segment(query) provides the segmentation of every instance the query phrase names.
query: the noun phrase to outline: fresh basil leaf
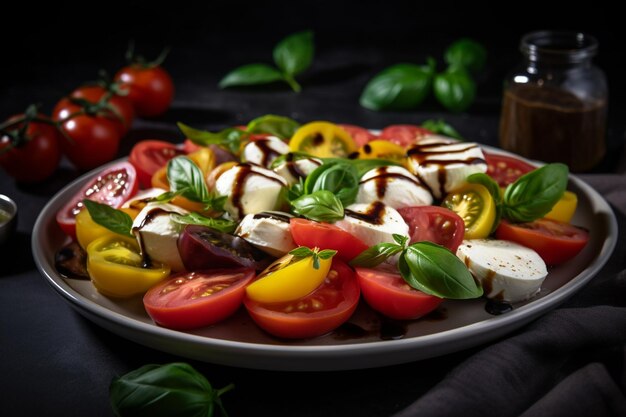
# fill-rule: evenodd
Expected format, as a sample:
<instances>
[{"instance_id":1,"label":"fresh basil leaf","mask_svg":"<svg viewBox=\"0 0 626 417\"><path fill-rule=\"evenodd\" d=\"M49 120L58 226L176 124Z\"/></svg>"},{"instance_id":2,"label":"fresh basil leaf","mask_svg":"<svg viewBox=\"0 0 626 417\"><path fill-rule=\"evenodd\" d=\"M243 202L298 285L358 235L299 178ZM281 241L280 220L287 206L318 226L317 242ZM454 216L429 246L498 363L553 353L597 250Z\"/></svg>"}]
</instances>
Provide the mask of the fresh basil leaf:
<instances>
[{"instance_id":1,"label":"fresh basil leaf","mask_svg":"<svg viewBox=\"0 0 626 417\"><path fill-rule=\"evenodd\" d=\"M300 246L290 251L289 254L290 254L296 257L303 258L307 257L312 256L314 252L309 248L304 246Z\"/></svg>"},{"instance_id":2,"label":"fresh basil leaf","mask_svg":"<svg viewBox=\"0 0 626 417\"><path fill-rule=\"evenodd\" d=\"M502 216L503 210L502 192L499 186L495 180L487 174L483 173L476 173L467 177L467 182L469 183L478 184L483 186L487 189L494 200L495 205L496 209L495 218L490 234L494 232L497 228L500 222Z\"/></svg>"},{"instance_id":3,"label":"fresh basil leaf","mask_svg":"<svg viewBox=\"0 0 626 417\"><path fill-rule=\"evenodd\" d=\"M193 128L178 121L177 125L184 135L193 142L199 145L206 146L214 144L224 148L234 154L238 154L239 152L241 141L248 134L240 129L232 128L228 128L216 133Z\"/></svg>"},{"instance_id":4,"label":"fresh basil leaf","mask_svg":"<svg viewBox=\"0 0 626 417\"><path fill-rule=\"evenodd\" d=\"M504 194L503 217L514 222L529 222L545 216L560 199L563 195L567 186L569 169L566 165L559 163L551 163L530 172L520 177L512 184L507 187Z\"/></svg>"},{"instance_id":5,"label":"fresh basil leaf","mask_svg":"<svg viewBox=\"0 0 626 417\"><path fill-rule=\"evenodd\" d=\"M287 117L274 115L268 115L262 116L251 121L245 130L250 133L257 133L274 135L282 139L290 139L298 128L300 127L300 124L294 120Z\"/></svg>"},{"instance_id":6,"label":"fresh basil leaf","mask_svg":"<svg viewBox=\"0 0 626 417\"><path fill-rule=\"evenodd\" d=\"M305 192L312 193L321 190L326 190L331 192L337 196L341 201L344 207L354 203L358 192L359 182L359 178L357 170L352 164L346 163L335 163L331 164L324 164L317 168L309 175L305 181Z\"/></svg>"},{"instance_id":7,"label":"fresh basil leaf","mask_svg":"<svg viewBox=\"0 0 626 417\"><path fill-rule=\"evenodd\" d=\"M424 66L420 66L412 64L397 64L387 68L378 74L368 82L361 95L360 100L361 106L371 110L377 110L394 109L398 110L414 108L424 100L430 91L434 72L434 60L429 60L429 65Z\"/></svg>"},{"instance_id":8,"label":"fresh basil leaf","mask_svg":"<svg viewBox=\"0 0 626 417\"><path fill-rule=\"evenodd\" d=\"M447 109L454 112L462 112L468 108L474 100L476 93L476 85L474 81L462 67L450 67L447 71L436 75L434 82L434 94L438 101Z\"/></svg>"},{"instance_id":9,"label":"fresh basil leaf","mask_svg":"<svg viewBox=\"0 0 626 417\"><path fill-rule=\"evenodd\" d=\"M449 65L461 66L473 72L477 72L483 69L486 61L487 55L486 48L481 44L468 38L463 38L456 41L447 48L444 54L444 58Z\"/></svg>"},{"instance_id":10,"label":"fresh basil leaf","mask_svg":"<svg viewBox=\"0 0 626 417\"><path fill-rule=\"evenodd\" d=\"M167 176L169 183L171 192L180 192L183 197L196 202L208 202L210 197L207 188L203 173L193 161L187 157L183 156L179 156L168 161L167 168Z\"/></svg>"},{"instance_id":11,"label":"fresh basil leaf","mask_svg":"<svg viewBox=\"0 0 626 417\"><path fill-rule=\"evenodd\" d=\"M343 206L339 198L329 191L321 190L310 194L304 195L291 202L292 207L292 211L296 214L312 220L330 223L340 220L344 217L344 213Z\"/></svg>"},{"instance_id":12,"label":"fresh basil leaf","mask_svg":"<svg viewBox=\"0 0 626 417\"><path fill-rule=\"evenodd\" d=\"M164 365L146 365L112 381L110 385L110 402L116 416L150 417L171 416L208 417L213 416L215 405L226 415L220 396L231 389L233 385L217 390L213 389L207 379L187 363L171 363Z\"/></svg>"},{"instance_id":13,"label":"fresh basil leaf","mask_svg":"<svg viewBox=\"0 0 626 417\"><path fill-rule=\"evenodd\" d=\"M304 187L304 183L302 179L303 178L299 178L299 182L295 184L288 188L285 196L287 201L291 202L299 198L304 195L305 195Z\"/></svg>"},{"instance_id":14,"label":"fresh basil leaf","mask_svg":"<svg viewBox=\"0 0 626 417\"><path fill-rule=\"evenodd\" d=\"M404 247L409 239L408 236L406 236L394 233L392 236L395 242L401 246L402 247Z\"/></svg>"},{"instance_id":15,"label":"fresh basil leaf","mask_svg":"<svg viewBox=\"0 0 626 417\"><path fill-rule=\"evenodd\" d=\"M219 87L223 88L235 86L244 86L266 84L284 80L283 74L278 70L270 65L258 63L241 66L235 69L226 74L219 83Z\"/></svg>"},{"instance_id":16,"label":"fresh basil leaf","mask_svg":"<svg viewBox=\"0 0 626 417\"><path fill-rule=\"evenodd\" d=\"M319 251L318 255L320 259L327 260L325 259L329 259L333 257L337 254L337 250L328 249L324 249L324 250Z\"/></svg>"},{"instance_id":17,"label":"fresh basil leaf","mask_svg":"<svg viewBox=\"0 0 626 417\"><path fill-rule=\"evenodd\" d=\"M375 168L386 166L401 166L401 164L390 160L376 159L355 159L353 160L349 160L349 163L356 168L358 175L359 179L367 172Z\"/></svg>"},{"instance_id":18,"label":"fresh basil leaf","mask_svg":"<svg viewBox=\"0 0 626 417\"><path fill-rule=\"evenodd\" d=\"M115 233L129 237L133 237L131 232L133 221L131 217L126 213L106 205L85 198L82 202L89 212L90 216L94 222L102 226Z\"/></svg>"},{"instance_id":19,"label":"fresh basil leaf","mask_svg":"<svg viewBox=\"0 0 626 417\"><path fill-rule=\"evenodd\" d=\"M430 242L418 242L407 247L400 257L398 264L399 271L404 280L413 288L428 294L442 298L455 299L468 299L480 297L483 293L483 289L476 282L467 268L461 260L444 247Z\"/></svg>"},{"instance_id":20,"label":"fresh basil leaf","mask_svg":"<svg viewBox=\"0 0 626 417\"><path fill-rule=\"evenodd\" d=\"M403 246L393 243L380 243L369 248L362 252L350 262L350 265L355 267L357 266L371 268L378 266L392 256L403 251Z\"/></svg>"},{"instance_id":21,"label":"fresh basil leaf","mask_svg":"<svg viewBox=\"0 0 626 417\"><path fill-rule=\"evenodd\" d=\"M421 123L422 127L434 133L442 135L460 140L465 140L459 133L456 129L447 123L443 119L433 120L435 119L430 119Z\"/></svg>"},{"instance_id":22,"label":"fresh basil leaf","mask_svg":"<svg viewBox=\"0 0 626 417\"><path fill-rule=\"evenodd\" d=\"M195 212L191 212L191 213L184 215L173 213L170 216L173 221L182 224L202 225L224 233L233 233L237 226L237 223L227 219L205 217Z\"/></svg>"},{"instance_id":23,"label":"fresh basil leaf","mask_svg":"<svg viewBox=\"0 0 626 417\"><path fill-rule=\"evenodd\" d=\"M161 194L148 200L148 202L152 202L167 203L174 199L175 198L180 195L182 195L182 190L181 192L180 190L176 192L168 191Z\"/></svg>"},{"instance_id":24,"label":"fresh basil leaf","mask_svg":"<svg viewBox=\"0 0 626 417\"><path fill-rule=\"evenodd\" d=\"M304 31L289 35L279 42L275 47L273 51L273 57L276 64L280 70L287 75L294 76L307 69L312 63L314 52L313 33L310 31Z\"/></svg>"}]
</instances>

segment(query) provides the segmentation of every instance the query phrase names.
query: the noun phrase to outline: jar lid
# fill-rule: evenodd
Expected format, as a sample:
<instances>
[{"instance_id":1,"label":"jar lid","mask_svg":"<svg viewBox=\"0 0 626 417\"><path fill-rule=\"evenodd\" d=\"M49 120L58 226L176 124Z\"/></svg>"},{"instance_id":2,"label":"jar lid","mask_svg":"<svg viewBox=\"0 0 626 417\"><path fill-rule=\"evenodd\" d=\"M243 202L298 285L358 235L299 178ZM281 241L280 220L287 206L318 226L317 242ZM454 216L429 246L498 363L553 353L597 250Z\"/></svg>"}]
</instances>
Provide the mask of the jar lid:
<instances>
[{"instance_id":1,"label":"jar lid","mask_svg":"<svg viewBox=\"0 0 626 417\"><path fill-rule=\"evenodd\" d=\"M526 34L521 38L520 49L523 54L527 56L530 61L536 61L540 60L553 63L579 63L588 60L597 53L598 43L595 37L581 32L541 31L537 31Z\"/></svg>"}]
</instances>

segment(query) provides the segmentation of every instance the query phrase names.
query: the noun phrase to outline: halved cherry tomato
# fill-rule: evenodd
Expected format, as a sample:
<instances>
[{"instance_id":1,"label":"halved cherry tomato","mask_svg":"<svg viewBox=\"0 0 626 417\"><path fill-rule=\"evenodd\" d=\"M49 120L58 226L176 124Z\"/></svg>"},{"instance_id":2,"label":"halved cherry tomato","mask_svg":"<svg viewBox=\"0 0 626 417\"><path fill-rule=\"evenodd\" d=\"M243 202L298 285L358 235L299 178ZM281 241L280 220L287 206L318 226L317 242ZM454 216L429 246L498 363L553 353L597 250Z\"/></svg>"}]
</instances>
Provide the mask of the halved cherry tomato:
<instances>
[{"instance_id":1,"label":"halved cherry tomato","mask_svg":"<svg viewBox=\"0 0 626 417\"><path fill-rule=\"evenodd\" d=\"M404 163L406 159L406 150L401 146L386 140L378 139L380 140L374 140L362 146L359 150L359 159L384 159Z\"/></svg>"},{"instance_id":2,"label":"halved cherry tomato","mask_svg":"<svg viewBox=\"0 0 626 417\"><path fill-rule=\"evenodd\" d=\"M157 283L169 276L170 272L169 266L152 262L149 266L145 266L136 240L117 235L115 236L103 236L90 243L87 247L87 269L92 282L98 291L105 295L115 297L128 297L144 292Z\"/></svg>"},{"instance_id":3,"label":"halved cherry tomato","mask_svg":"<svg viewBox=\"0 0 626 417\"><path fill-rule=\"evenodd\" d=\"M321 249L331 249L339 251L336 256L343 261L349 262L369 247L359 239L342 229L331 224L317 222L305 219L297 218L292 218L290 221L290 232L295 243L301 246L312 247L317 247Z\"/></svg>"},{"instance_id":4,"label":"halved cherry tomato","mask_svg":"<svg viewBox=\"0 0 626 417\"><path fill-rule=\"evenodd\" d=\"M558 221L569 223L574 215L576 210L578 200L576 194L570 191L566 191L561 198L553 207L549 213L544 216L545 218Z\"/></svg>"},{"instance_id":5,"label":"halved cherry tomato","mask_svg":"<svg viewBox=\"0 0 626 417\"><path fill-rule=\"evenodd\" d=\"M89 199L101 203L106 204L114 208L119 208L122 204L136 193L138 188L137 175L134 166L127 162L121 162L111 166L89 180L83 188L71 198L69 202L57 213L56 218L57 222L63 231L68 235L75 238L75 216L79 213L83 206L82 199Z\"/></svg>"},{"instance_id":6,"label":"halved cherry tomato","mask_svg":"<svg viewBox=\"0 0 626 417\"><path fill-rule=\"evenodd\" d=\"M410 243L422 241L430 241L446 247L455 253L458 247L464 239L464 231L465 225L463 219L451 210L442 207L432 206L401 207L398 211L409 226Z\"/></svg>"},{"instance_id":7,"label":"halved cherry tomato","mask_svg":"<svg viewBox=\"0 0 626 417\"><path fill-rule=\"evenodd\" d=\"M137 171L138 180L142 187L146 188L150 187L152 178L156 171L165 166L169 160L177 156L185 154L185 151L168 142L157 140L143 140L134 145L129 157L129 162L134 165Z\"/></svg>"},{"instance_id":8,"label":"halved cherry tomato","mask_svg":"<svg viewBox=\"0 0 626 417\"><path fill-rule=\"evenodd\" d=\"M533 170L536 168L522 160L514 157L498 154L483 152L488 166L487 174L493 178L501 187L505 187L510 184L516 181L520 176Z\"/></svg>"},{"instance_id":9,"label":"halved cherry tomato","mask_svg":"<svg viewBox=\"0 0 626 417\"><path fill-rule=\"evenodd\" d=\"M364 128L358 126L346 124L339 124L339 126L345 130L353 139L357 146L361 147L367 143L377 138L377 136L372 133L368 130Z\"/></svg>"},{"instance_id":10,"label":"halved cherry tomato","mask_svg":"<svg viewBox=\"0 0 626 417\"><path fill-rule=\"evenodd\" d=\"M399 274L375 269L364 268L356 267L356 273L363 297L368 304L375 310L392 319L403 320L417 319L434 310L444 299L426 294L409 286Z\"/></svg>"},{"instance_id":11,"label":"halved cherry tomato","mask_svg":"<svg viewBox=\"0 0 626 417\"><path fill-rule=\"evenodd\" d=\"M458 214L463 220L465 224L465 239L479 239L486 238L490 234L493 227L496 215L496 209L494 200L487 188L479 184L467 184L449 193L443 201L442 205Z\"/></svg>"},{"instance_id":12,"label":"halved cherry tomato","mask_svg":"<svg viewBox=\"0 0 626 417\"><path fill-rule=\"evenodd\" d=\"M360 290L352 269L340 260L334 259L324 283L312 293L300 299L285 303L265 304L256 302L247 297L244 298L244 304L253 320L263 329L273 335L284 338L308 338L323 335L335 329L348 320L356 308L359 300Z\"/></svg>"},{"instance_id":13,"label":"halved cherry tomato","mask_svg":"<svg viewBox=\"0 0 626 417\"><path fill-rule=\"evenodd\" d=\"M512 224L503 219L496 231L496 237L499 239L513 241L536 251L548 265L557 265L567 261L577 255L585 246L589 239L589 232L584 229L562 222L545 219L540 219L532 222Z\"/></svg>"},{"instance_id":14,"label":"halved cherry tomato","mask_svg":"<svg viewBox=\"0 0 626 417\"><path fill-rule=\"evenodd\" d=\"M129 131L134 118L135 114L132 104L127 97L113 94L108 98L108 103L113 110L110 119L115 122L119 132L122 137L126 135ZM83 99L95 104L99 102L107 93L106 89L97 85L88 85L77 88L70 95L71 97L76 98Z\"/></svg>"},{"instance_id":15,"label":"halved cherry tomato","mask_svg":"<svg viewBox=\"0 0 626 417\"><path fill-rule=\"evenodd\" d=\"M427 135L432 134L430 131L419 126L413 125L391 125L382 130L380 138L392 142L405 148L417 142Z\"/></svg>"},{"instance_id":16,"label":"halved cherry tomato","mask_svg":"<svg viewBox=\"0 0 626 417\"><path fill-rule=\"evenodd\" d=\"M346 157L357 150L356 144L350 135L340 127L332 123L326 122L312 122L300 127L295 133L289 143L291 152L304 152L314 156L323 157Z\"/></svg>"},{"instance_id":17,"label":"halved cherry tomato","mask_svg":"<svg viewBox=\"0 0 626 417\"><path fill-rule=\"evenodd\" d=\"M254 269L217 269L209 271L183 272L175 275L148 290L143 299L144 307L153 320L162 326L174 329L188 329L212 325L232 315L241 306L245 291L245 287L254 276Z\"/></svg>"},{"instance_id":18,"label":"halved cherry tomato","mask_svg":"<svg viewBox=\"0 0 626 417\"><path fill-rule=\"evenodd\" d=\"M167 71L159 66L146 66L137 64L124 67L115 75L115 80L121 83L121 88L128 91L128 97L132 104L138 115L144 117L152 117L161 115L167 111L172 101L174 94L174 85L171 77Z\"/></svg>"}]
</instances>

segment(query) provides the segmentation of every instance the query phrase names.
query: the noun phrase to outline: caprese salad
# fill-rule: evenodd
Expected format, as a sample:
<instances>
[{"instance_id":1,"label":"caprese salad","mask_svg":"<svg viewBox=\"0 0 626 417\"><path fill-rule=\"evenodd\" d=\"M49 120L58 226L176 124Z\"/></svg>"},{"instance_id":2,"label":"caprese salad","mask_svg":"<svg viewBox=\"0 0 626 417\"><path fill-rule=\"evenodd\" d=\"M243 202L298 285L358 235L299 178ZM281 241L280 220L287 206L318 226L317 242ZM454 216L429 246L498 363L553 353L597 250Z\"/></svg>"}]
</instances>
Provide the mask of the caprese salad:
<instances>
[{"instance_id":1,"label":"caprese salad","mask_svg":"<svg viewBox=\"0 0 626 417\"><path fill-rule=\"evenodd\" d=\"M486 152L479 144L455 140L412 125L391 125L377 134L356 126L317 122L302 125L286 117L267 115L242 125L211 133L179 124L187 139L182 147L156 140L138 142L127 161L109 167L90 181L56 216L61 229L77 242L58 253L58 271L89 278L99 292L112 298L142 295L146 311L157 324L174 329L187 329L217 324L244 306L253 320L268 333L283 338L307 338L327 334L347 321L361 301L391 320L415 320L429 313L445 299L468 299L482 297L507 306L535 297L548 273L548 266L565 262L582 250L588 239L588 231L569 224L576 208L576 195L566 190L569 169L560 163L536 167L516 158Z\"/></svg>"}]
</instances>

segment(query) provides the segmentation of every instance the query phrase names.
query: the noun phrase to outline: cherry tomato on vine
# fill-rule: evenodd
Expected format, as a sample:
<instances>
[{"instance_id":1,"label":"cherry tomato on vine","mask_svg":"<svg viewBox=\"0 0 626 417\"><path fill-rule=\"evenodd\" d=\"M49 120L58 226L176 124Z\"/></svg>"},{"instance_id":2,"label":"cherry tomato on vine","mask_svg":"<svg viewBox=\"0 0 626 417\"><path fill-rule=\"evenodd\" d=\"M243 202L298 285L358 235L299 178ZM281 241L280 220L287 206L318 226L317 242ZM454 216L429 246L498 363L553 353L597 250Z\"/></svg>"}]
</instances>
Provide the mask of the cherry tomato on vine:
<instances>
[{"instance_id":1,"label":"cherry tomato on vine","mask_svg":"<svg viewBox=\"0 0 626 417\"><path fill-rule=\"evenodd\" d=\"M55 171L58 166L61 156L59 132L54 125L42 121L28 120L25 114L12 117L2 125L7 127L0 131L0 166L11 176L19 182L30 183L38 182L46 179ZM39 120L46 120L45 116L34 113L32 116Z\"/></svg>"},{"instance_id":2,"label":"cherry tomato on vine","mask_svg":"<svg viewBox=\"0 0 626 417\"><path fill-rule=\"evenodd\" d=\"M115 122L122 137L128 133L134 118L135 112L132 104L127 97L118 95L110 92L110 96L107 101L110 106L112 111L111 118ZM83 99L95 104L99 102L108 92L105 88L98 85L88 85L77 88L69 96L80 99Z\"/></svg>"},{"instance_id":3,"label":"cherry tomato on vine","mask_svg":"<svg viewBox=\"0 0 626 417\"><path fill-rule=\"evenodd\" d=\"M122 89L128 91L128 97L132 103L135 110L138 115L144 117L153 117L161 115L167 111L172 101L174 93L174 84L168 72L159 66L136 64L132 64L121 69L115 76L115 80L120 82Z\"/></svg>"}]
</instances>

